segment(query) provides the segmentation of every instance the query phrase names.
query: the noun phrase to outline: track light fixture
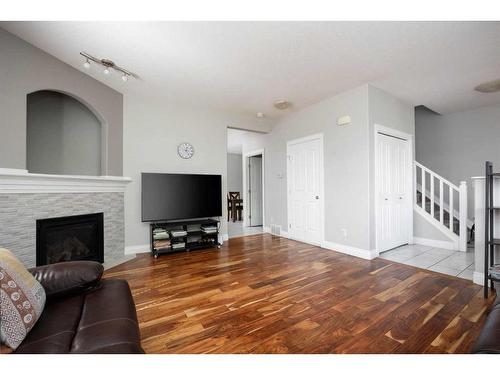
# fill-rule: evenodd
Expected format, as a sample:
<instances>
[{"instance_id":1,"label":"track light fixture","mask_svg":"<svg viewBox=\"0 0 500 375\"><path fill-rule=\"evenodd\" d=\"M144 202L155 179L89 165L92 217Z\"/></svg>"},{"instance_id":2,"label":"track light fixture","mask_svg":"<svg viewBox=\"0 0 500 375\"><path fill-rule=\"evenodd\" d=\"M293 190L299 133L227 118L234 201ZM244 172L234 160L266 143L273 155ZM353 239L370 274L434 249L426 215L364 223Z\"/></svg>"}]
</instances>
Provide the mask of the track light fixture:
<instances>
[{"instance_id":1,"label":"track light fixture","mask_svg":"<svg viewBox=\"0 0 500 375\"><path fill-rule=\"evenodd\" d=\"M127 82L130 77L137 78L137 75L117 65L113 61L106 59L99 59L95 57L84 52L80 52L81 56L85 57L86 60L83 65L85 69L90 69L91 65L91 61L99 64L104 67L103 73L106 75L110 75L112 69L121 73L122 73L122 81Z\"/></svg>"}]
</instances>

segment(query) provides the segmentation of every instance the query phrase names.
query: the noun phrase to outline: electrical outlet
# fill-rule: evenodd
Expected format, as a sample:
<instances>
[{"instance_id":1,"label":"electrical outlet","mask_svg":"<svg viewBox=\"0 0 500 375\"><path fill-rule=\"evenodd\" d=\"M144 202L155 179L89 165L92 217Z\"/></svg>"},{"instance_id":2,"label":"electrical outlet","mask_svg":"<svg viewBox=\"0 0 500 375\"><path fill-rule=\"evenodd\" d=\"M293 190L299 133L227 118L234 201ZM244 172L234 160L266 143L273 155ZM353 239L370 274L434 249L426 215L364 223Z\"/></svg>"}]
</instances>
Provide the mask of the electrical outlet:
<instances>
[{"instance_id":1,"label":"electrical outlet","mask_svg":"<svg viewBox=\"0 0 500 375\"><path fill-rule=\"evenodd\" d=\"M347 239L347 229L343 228L341 230L343 234L344 240Z\"/></svg>"}]
</instances>

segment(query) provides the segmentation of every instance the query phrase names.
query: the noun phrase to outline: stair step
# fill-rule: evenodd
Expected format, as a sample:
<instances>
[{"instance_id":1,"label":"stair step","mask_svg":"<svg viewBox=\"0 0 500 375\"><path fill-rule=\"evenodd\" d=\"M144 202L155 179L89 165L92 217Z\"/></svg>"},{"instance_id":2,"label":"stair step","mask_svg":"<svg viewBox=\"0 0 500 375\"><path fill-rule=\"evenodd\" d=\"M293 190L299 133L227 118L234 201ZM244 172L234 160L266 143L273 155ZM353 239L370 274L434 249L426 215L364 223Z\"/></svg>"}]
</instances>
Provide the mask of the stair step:
<instances>
[{"instance_id":1,"label":"stair step","mask_svg":"<svg viewBox=\"0 0 500 375\"><path fill-rule=\"evenodd\" d=\"M492 280L496 281L500 281L500 265L497 264L489 268L489 278Z\"/></svg>"}]
</instances>

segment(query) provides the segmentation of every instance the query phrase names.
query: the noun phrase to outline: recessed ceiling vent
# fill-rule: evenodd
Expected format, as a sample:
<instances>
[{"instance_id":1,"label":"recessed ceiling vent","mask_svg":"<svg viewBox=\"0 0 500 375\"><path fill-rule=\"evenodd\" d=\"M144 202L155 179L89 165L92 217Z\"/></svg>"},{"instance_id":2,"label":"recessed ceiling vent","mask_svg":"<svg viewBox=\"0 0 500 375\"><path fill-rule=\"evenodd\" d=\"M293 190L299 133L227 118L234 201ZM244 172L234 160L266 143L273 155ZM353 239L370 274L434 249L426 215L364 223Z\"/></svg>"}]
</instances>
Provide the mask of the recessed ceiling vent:
<instances>
[{"instance_id":1,"label":"recessed ceiling vent","mask_svg":"<svg viewBox=\"0 0 500 375\"><path fill-rule=\"evenodd\" d=\"M499 79L492 81L483 83L475 87L475 90L482 93L491 93L495 92L500 91L500 79Z\"/></svg>"},{"instance_id":2,"label":"recessed ceiling vent","mask_svg":"<svg viewBox=\"0 0 500 375\"><path fill-rule=\"evenodd\" d=\"M285 100L278 100L274 102L274 107L280 110L284 110L290 107L291 105L291 103L289 101Z\"/></svg>"}]
</instances>

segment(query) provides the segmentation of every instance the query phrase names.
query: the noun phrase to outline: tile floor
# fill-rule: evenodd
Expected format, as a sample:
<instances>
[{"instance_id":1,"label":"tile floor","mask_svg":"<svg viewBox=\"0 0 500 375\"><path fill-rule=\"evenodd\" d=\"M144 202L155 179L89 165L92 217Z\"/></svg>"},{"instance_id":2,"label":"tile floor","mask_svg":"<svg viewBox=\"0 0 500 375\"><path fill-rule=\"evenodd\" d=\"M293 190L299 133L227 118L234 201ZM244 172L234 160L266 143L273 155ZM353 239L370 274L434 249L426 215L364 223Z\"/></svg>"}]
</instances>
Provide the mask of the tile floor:
<instances>
[{"instance_id":1,"label":"tile floor","mask_svg":"<svg viewBox=\"0 0 500 375\"><path fill-rule=\"evenodd\" d=\"M469 248L467 252L463 252L430 247L422 245L407 245L381 253L380 257L386 259L420 268L422 268L449 275L460 277L465 279L472 280L474 268L474 253L473 248Z\"/></svg>"},{"instance_id":2,"label":"tile floor","mask_svg":"<svg viewBox=\"0 0 500 375\"><path fill-rule=\"evenodd\" d=\"M252 227L243 227L242 222L243 221L238 221L234 222L230 221L228 223L228 237L231 238L239 237L248 235L261 233L263 232L263 228L262 226Z\"/></svg>"}]
</instances>

